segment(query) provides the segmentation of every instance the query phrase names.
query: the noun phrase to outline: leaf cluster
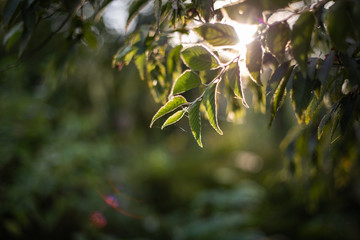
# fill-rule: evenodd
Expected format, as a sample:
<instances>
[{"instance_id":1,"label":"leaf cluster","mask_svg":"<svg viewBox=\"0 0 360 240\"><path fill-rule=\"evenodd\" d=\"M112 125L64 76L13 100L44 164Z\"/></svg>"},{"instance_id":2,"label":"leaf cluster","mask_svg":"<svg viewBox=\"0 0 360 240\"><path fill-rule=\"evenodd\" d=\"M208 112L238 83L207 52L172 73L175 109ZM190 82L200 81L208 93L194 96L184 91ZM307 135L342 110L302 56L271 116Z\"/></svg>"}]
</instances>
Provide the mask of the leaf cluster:
<instances>
[{"instance_id":1,"label":"leaf cluster","mask_svg":"<svg viewBox=\"0 0 360 240\"><path fill-rule=\"evenodd\" d=\"M167 114L177 110L165 120L162 128L178 122L181 118L188 117L191 131L198 144L202 147L201 134L201 119L203 114L217 133L223 134L219 122L219 96L224 97L227 103L226 119L232 119L249 106L270 114L270 127L287 98L290 100L296 119L301 126L317 129L315 141L320 142L325 134L332 140L344 138L358 129L360 111L359 88L360 81L359 58L360 31L356 23L359 19L360 2L356 1L310 1L298 2L283 0L274 1L258 0L256 1L240 1L214 10L213 1L171 1L164 3L155 0L159 7L155 7L155 24L145 37L138 40L144 42L144 52L137 48L137 43L134 37L129 37L132 48L124 47L115 57L115 65L124 62L128 64L128 58L134 58L140 74L143 79L149 78L153 89L160 84L161 90L157 90L157 96L164 104L155 115L150 125ZM256 24L258 29L252 42L248 44L246 54L242 55L236 48L239 38L233 26L227 23L231 21ZM184 34L194 31L200 37L194 42L185 46L170 44L169 41L159 44L160 39L174 37L173 33ZM173 21L167 26L165 19L169 17L170 4L172 8L172 17L175 9L182 9L182 13L177 12L177 21ZM253 96L250 106L245 99L249 94ZM163 69L152 76L153 68ZM280 17L283 12L291 13L284 17ZM204 2L212 7L202 8ZM142 53L146 61L140 60ZM283 145L290 146L288 141ZM209 23L211 18L216 20ZM295 137L292 144L296 143Z\"/></svg>"}]
</instances>

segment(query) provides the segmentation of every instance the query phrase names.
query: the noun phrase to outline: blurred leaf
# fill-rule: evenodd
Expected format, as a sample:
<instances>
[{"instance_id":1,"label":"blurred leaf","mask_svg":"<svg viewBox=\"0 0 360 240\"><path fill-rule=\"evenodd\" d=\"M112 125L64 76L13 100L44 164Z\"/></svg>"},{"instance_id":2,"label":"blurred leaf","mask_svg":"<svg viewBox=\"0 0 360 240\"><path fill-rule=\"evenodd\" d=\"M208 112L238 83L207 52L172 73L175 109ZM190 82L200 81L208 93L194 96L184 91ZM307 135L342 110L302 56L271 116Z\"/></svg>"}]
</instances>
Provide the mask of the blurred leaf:
<instances>
[{"instance_id":1,"label":"blurred leaf","mask_svg":"<svg viewBox=\"0 0 360 240\"><path fill-rule=\"evenodd\" d=\"M313 85L311 80L308 76L304 77L302 73L297 68L293 77L291 93L291 97L294 109L299 123L303 122L304 111L308 106L311 100L312 94L311 95L312 87Z\"/></svg>"},{"instance_id":2,"label":"blurred leaf","mask_svg":"<svg viewBox=\"0 0 360 240\"><path fill-rule=\"evenodd\" d=\"M238 62L232 62L229 67L225 73L225 75L224 75L233 91L236 97L240 98L242 100L242 104L247 108L249 107L247 103L246 102L242 87L241 83L240 68Z\"/></svg>"},{"instance_id":3,"label":"blurred leaf","mask_svg":"<svg viewBox=\"0 0 360 240\"><path fill-rule=\"evenodd\" d=\"M312 33L314 28L315 20L314 15L310 12L303 12L300 16L294 25L291 36L291 42L292 50L294 57L298 64L301 71L306 72L307 68L307 64L308 54L310 49L310 45Z\"/></svg>"},{"instance_id":4,"label":"blurred leaf","mask_svg":"<svg viewBox=\"0 0 360 240\"><path fill-rule=\"evenodd\" d=\"M203 101L208 118L209 121L212 127L221 135L223 134L222 130L219 128L217 114L217 99L216 95L217 87L219 82L214 82L207 88L205 92Z\"/></svg>"},{"instance_id":5,"label":"blurred leaf","mask_svg":"<svg viewBox=\"0 0 360 240\"><path fill-rule=\"evenodd\" d=\"M201 45L197 45L184 49L181 54L184 63L193 70L197 71L208 70L215 68L219 66L219 61L208 49Z\"/></svg>"},{"instance_id":6,"label":"blurred leaf","mask_svg":"<svg viewBox=\"0 0 360 240\"><path fill-rule=\"evenodd\" d=\"M161 128L162 129L163 129L167 126L171 125L177 122L182 119L182 118L184 115L186 111L185 110L181 110L179 111L178 111L169 117L164 123Z\"/></svg>"},{"instance_id":7,"label":"blurred leaf","mask_svg":"<svg viewBox=\"0 0 360 240\"><path fill-rule=\"evenodd\" d=\"M147 68L146 63L147 65L146 58L146 54L144 53L138 56L137 57L136 55L135 64L137 68L141 79L144 80L146 78L147 72Z\"/></svg>"},{"instance_id":8,"label":"blurred leaf","mask_svg":"<svg viewBox=\"0 0 360 240\"><path fill-rule=\"evenodd\" d=\"M214 0L192 0L192 1L199 12L202 18L204 18L206 22L208 22L213 18L214 14Z\"/></svg>"},{"instance_id":9,"label":"blurred leaf","mask_svg":"<svg viewBox=\"0 0 360 240\"><path fill-rule=\"evenodd\" d=\"M19 55L22 55L29 41L35 27L36 21L36 13L33 5L27 9L23 11L23 15L24 29L20 40Z\"/></svg>"},{"instance_id":10,"label":"blurred leaf","mask_svg":"<svg viewBox=\"0 0 360 240\"><path fill-rule=\"evenodd\" d=\"M284 61L285 55L285 50L286 46L290 39L291 32L289 26L286 22L279 22L281 23L276 23L270 26L266 33L266 43L271 53L273 53L279 62L281 63Z\"/></svg>"},{"instance_id":11,"label":"blurred leaf","mask_svg":"<svg viewBox=\"0 0 360 240\"><path fill-rule=\"evenodd\" d=\"M159 30L160 22L161 10L162 4L162 0L154 0L154 14L155 16L157 29Z\"/></svg>"},{"instance_id":12,"label":"blurred leaf","mask_svg":"<svg viewBox=\"0 0 360 240\"><path fill-rule=\"evenodd\" d=\"M23 22L20 22L11 28L6 34L3 39L3 43L6 47L7 50L11 48L15 42L19 39L21 35L21 31L23 30Z\"/></svg>"},{"instance_id":13,"label":"blurred leaf","mask_svg":"<svg viewBox=\"0 0 360 240\"><path fill-rule=\"evenodd\" d=\"M175 94L181 93L191 89L199 86L200 84L201 86L201 80L199 76L197 74L190 70L187 70L175 81L172 93Z\"/></svg>"},{"instance_id":14,"label":"blurred leaf","mask_svg":"<svg viewBox=\"0 0 360 240\"><path fill-rule=\"evenodd\" d=\"M189 109L189 124L193 135L195 139L200 147L203 147L201 139L201 121L200 108L201 100L198 100L192 104Z\"/></svg>"},{"instance_id":15,"label":"blurred leaf","mask_svg":"<svg viewBox=\"0 0 360 240\"><path fill-rule=\"evenodd\" d=\"M129 25L135 18L139 13L150 1L151 0L133 0L131 5L130 5L128 13L129 13L128 19L126 25L126 29Z\"/></svg>"},{"instance_id":16,"label":"blurred leaf","mask_svg":"<svg viewBox=\"0 0 360 240\"><path fill-rule=\"evenodd\" d=\"M261 3L261 9L264 10L276 10L280 8L285 8L289 3L295 1L293 0L249 0L252 1Z\"/></svg>"},{"instance_id":17,"label":"blurred leaf","mask_svg":"<svg viewBox=\"0 0 360 240\"><path fill-rule=\"evenodd\" d=\"M11 19L20 2L20 0L8 0L5 5L4 9L3 10L2 23L2 27L4 27Z\"/></svg>"},{"instance_id":18,"label":"blurred leaf","mask_svg":"<svg viewBox=\"0 0 360 240\"><path fill-rule=\"evenodd\" d=\"M342 135L344 136L349 128L352 128L352 123L354 112L356 100L356 96L353 96L350 94L346 96L340 101L341 116L340 121L340 127Z\"/></svg>"},{"instance_id":19,"label":"blurred leaf","mask_svg":"<svg viewBox=\"0 0 360 240\"><path fill-rule=\"evenodd\" d=\"M207 24L202 24L200 27L194 28L195 33L196 32L202 37L209 43L214 46L219 46L236 45L239 41L238 37L233 27L229 25L220 23L215 23L213 24L209 23L205 23Z\"/></svg>"},{"instance_id":20,"label":"blurred leaf","mask_svg":"<svg viewBox=\"0 0 360 240\"><path fill-rule=\"evenodd\" d=\"M179 62L180 57L180 53L183 46L182 45L178 45L169 52L167 59L167 69L168 73L173 73L175 71L177 63Z\"/></svg>"},{"instance_id":21,"label":"blurred leaf","mask_svg":"<svg viewBox=\"0 0 360 240\"><path fill-rule=\"evenodd\" d=\"M352 58L347 54L340 52L339 55L340 59L342 62L346 71L348 74L349 80L351 84L351 87L354 87L359 85L360 83L360 73L358 65L358 63Z\"/></svg>"},{"instance_id":22,"label":"blurred leaf","mask_svg":"<svg viewBox=\"0 0 360 240\"><path fill-rule=\"evenodd\" d=\"M169 100L165 105L161 107L153 117L151 122L150 127L151 128L154 122L161 117L170 112L174 110L183 105L187 104L187 102L185 98L181 96L175 96L170 100Z\"/></svg>"},{"instance_id":23,"label":"blurred leaf","mask_svg":"<svg viewBox=\"0 0 360 240\"><path fill-rule=\"evenodd\" d=\"M286 93L286 86L291 75L293 70L294 66L289 67L290 62L285 62L275 71L272 78L271 77L271 81L280 81L275 92L273 96L271 108L271 119L269 125L270 127L271 125L276 113L279 109L285 97Z\"/></svg>"},{"instance_id":24,"label":"blurred leaf","mask_svg":"<svg viewBox=\"0 0 360 240\"><path fill-rule=\"evenodd\" d=\"M98 41L96 33L91 29L91 25L89 24L87 24L84 28L84 39L89 46L94 49L97 49L98 45Z\"/></svg>"},{"instance_id":25,"label":"blurred leaf","mask_svg":"<svg viewBox=\"0 0 360 240\"><path fill-rule=\"evenodd\" d=\"M332 107L330 112L324 115L319 124L318 129L318 139L320 139L323 133L323 131L324 127L328 124L333 114L337 109L339 105L339 103L335 103Z\"/></svg>"},{"instance_id":26,"label":"blurred leaf","mask_svg":"<svg viewBox=\"0 0 360 240\"><path fill-rule=\"evenodd\" d=\"M262 86L260 73L262 66L262 53L263 53L260 41L259 40L255 40L247 45L246 58L246 66L250 74L251 79L256 83L261 86Z\"/></svg>"},{"instance_id":27,"label":"blurred leaf","mask_svg":"<svg viewBox=\"0 0 360 240\"><path fill-rule=\"evenodd\" d=\"M348 15L347 8L346 4L347 5L346 1L336 1L329 9L327 14L325 18L325 22L327 31L335 47L340 50L345 51L347 47L346 44L346 39L349 33L352 23L349 18Z\"/></svg>"},{"instance_id":28,"label":"blurred leaf","mask_svg":"<svg viewBox=\"0 0 360 240\"><path fill-rule=\"evenodd\" d=\"M323 84L327 82L330 70L333 65L335 54L335 52L333 51L331 51L324 61L320 68L319 67L318 74L318 78Z\"/></svg>"}]
</instances>

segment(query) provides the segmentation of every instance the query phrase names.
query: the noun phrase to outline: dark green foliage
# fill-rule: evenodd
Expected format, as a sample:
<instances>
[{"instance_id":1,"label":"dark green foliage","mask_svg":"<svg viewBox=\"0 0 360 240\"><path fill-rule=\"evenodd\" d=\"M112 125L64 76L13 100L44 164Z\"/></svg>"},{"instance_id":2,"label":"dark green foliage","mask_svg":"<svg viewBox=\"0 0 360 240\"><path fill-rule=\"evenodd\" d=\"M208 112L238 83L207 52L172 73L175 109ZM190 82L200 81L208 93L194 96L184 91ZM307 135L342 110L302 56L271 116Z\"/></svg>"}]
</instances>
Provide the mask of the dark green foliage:
<instances>
[{"instance_id":1,"label":"dark green foliage","mask_svg":"<svg viewBox=\"0 0 360 240\"><path fill-rule=\"evenodd\" d=\"M291 43L292 51L294 58L297 62L301 71L306 72L307 68L308 56L310 48L311 43L311 39L314 27L315 21L313 14L310 12L303 12L300 16L294 25L291 37Z\"/></svg>"},{"instance_id":2,"label":"dark green foliage","mask_svg":"<svg viewBox=\"0 0 360 240\"><path fill-rule=\"evenodd\" d=\"M0 95L0 183L0 239L192 239L357 239L359 235L359 134L360 98L359 31L360 2L355 0L319 1L302 1L290 7L291 0L243 0L215 9L214 4L222 1L138 0L129 2L127 26L138 23L134 31L117 38L107 32L101 20L103 9L113 1L25 1L10 0L1 2ZM132 195L142 197L145 201L136 203L124 197L121 206L135 214L143 214L144 219L132 219L109 207L96 192L118 189L102 183L109 176L122 186L131 186ZM257 31L245 54L237 50L238 36L228 17L236 22L257 24ZM108 217L108 227L97 229L89 223L89 214L96 209ZM186 37L192 30L200 36L185 43L173 41L178 36ZM268 121L255 112L266 112L272 128L267 129ZM289 16L269 21L280 12L287 12ZM143 13L148 4L155 4L151 14ZM113 55L113 65L120 73L109 68L109 55ZM224 123L223 119L246 124L235 126ZM146 122L165 131L149 130ZM150 96L161 105L154 108ZM147 85L152 96L143 89ZM164 123L156 123L161 117ZM225 136L216 137L216 132Z\"/></svg>"}]
</instances>

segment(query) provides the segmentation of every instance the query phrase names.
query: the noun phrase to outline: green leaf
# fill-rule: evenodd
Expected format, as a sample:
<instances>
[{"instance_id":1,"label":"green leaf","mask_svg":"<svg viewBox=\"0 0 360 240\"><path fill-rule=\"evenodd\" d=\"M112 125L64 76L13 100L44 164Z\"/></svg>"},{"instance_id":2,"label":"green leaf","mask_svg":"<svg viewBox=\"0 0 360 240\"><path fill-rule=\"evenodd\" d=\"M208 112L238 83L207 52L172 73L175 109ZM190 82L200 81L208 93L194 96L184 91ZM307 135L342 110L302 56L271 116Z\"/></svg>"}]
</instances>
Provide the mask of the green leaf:
<instances>
[{"instance_id":1,"label":"green leaf","mask_svg":"<svg viewBox=\"0 0 360 240\"><path fill-rule=\"evenodd\" d=\"M339 105L339 103L335 103L332 107L330 112L324 115L319 124L318 129L318 139L320 139L323 133L323 131L324 127L328 124L334 112L335 112Z\"/></svg>"},{"instance_id":2,"label":"green leaf","mask_svg":"<svg viewBox=\"0 0 360 240\"><path fill-rule=\"evenodd\" d=\"M130 6L128 12L129 14L128 19L126 25L126 29L130 24L144 7L149 3L149 0L134 0Z\"/></svg>"},{"instance_id":3,"label":"green leaf","mask_svg":"<svg viewBox=\"0 0 360 240\"><path fill-rule=\"evenodd\" d=\"M199 75L202 81L203 82L201 83L208 84L217 77L218 77L220 73L223 69L223 67L219 67L211 70L204 71L200 71L199 74Z\"/></svg>"},{"instance_id":4,"label":"green leaf","mask_svg":"<svg viewBox=\"0 0 360 240\"><path fill-rule=\"evenodd\" d=\"M318 74L318 78L320 81L320 82L324 84L328 80L328 76L334 61L335 53L334 51L331 51L324 61L320 68L319 67Z\"/></svg>"},{"instance_id":5,"label":"green leaf","mask_svg":"<svg viewBox=\"0 0 360 240\"><path fill-rule=\"evenodd\" d=\"M340 59L343 64L346 71L348 75L351 86L354 87L360 84L360 73L358 65L358 63L352 58L347 54L340 52L339 55Z\"/></svg>"},{"instance_id":6,"label":"green leaf","mask_svg":"<svg viewBox=\"0 0 360 240\"><path fill-rule=\"evenodd\" d=\"M214 0L192 0L197 10L200 14L202 18L204 18L206 22L208 22L213 18L214 14Z\"/></svg>"},{"instance_id":7,"label":"green leaf","mask_svg":"<svg viewBox=\"0 0 360 240\"><path fill-rule=\"evenodd\" d=\"M284 60L285 56L285 52L286 46L290 39L291 32L289 26L286 22L279 22L281 23L276 23L270 26L266 34L266 43L271 53L273 53L277 59L281 64Z\"/></svg>"},{"instance_id":8,"label":"green leaf","mask_svg":"<svg viewBox=\"0 0 360 240\"><path fill-rule=\"evenodd\" d=\"M165 104L165 105L161 107L153 117L151 122L150 127L151 128L154 122L161 117L170 112L174 110L183 105L187 104L187 103L186 99L182 96L175 96L170 100Z\"/></svg>"},{"instance_id":9,"label":"green leaf","mask_svg":"<svg viewBox=\"0 0 360 240\"><path fill-rule=\"evenodd\" d=\"M6 34L3 39L3 44L4 44L6 49L9 50L18 39L20 38L22 30L23 30L23 22L20 22L11 28Z\"/></svg>"},{"instance_id":10,"label":"green leaf","mask_svg":"<svg viewBox=\"0 0 360 240\"><path fill-rule=\"evenodd\" d=\"M247 103L246 104L245 96L243 92L242 84L241 83L240 68L238 62L234 62L232 63L231 63L228 69L225 73L225 75L224 75L233 91L236 97L240 98L242 100L242 104L247 108L249 107Z\"/></svg>"},{"instance_id":11,"label":"green leaf","mask_svg":"<svg viewBox=\"0 0 360 240\"><path fill-rule=\"evenodd\" d=\"M174 94L178 94L199 86L200 84L201 86L201 80L199 76L197 74L190 70L187 70L175 81L174 86L172 92Z\"/></svg>"},{"instance_id":12,"label":"green leaf","mask_svg":"<svg viewBox=\"0 0 360 240\"><path fill-rule=\"evenodd\" d=\"M161 10L162 4L162 0L154 0L154 14L155 16L157 29L159 30L160 22Z\"/></svg>"},{"instance_id":13,"label":"green leaf","mask_svg":"<svg viewBox=\"0 0 360 240\"><path fill-rule=\"evenodd\" d=\"M262 10L256 7L258 6L254 6L251 1L244 1L246 2L242 2L235 4L231 4L223 8L231 19L237 22L245 24L259 24L259 19L261 19L262 15Z\"/></svg>"},{"instance_id":14,"label":"green leaf","mask_svg":"<svg viewBox=\"0 0 360 240\"><path fill-rule=\"evenodd\" d=\"M92 31L91 26L92 25L88 24L84 27L84 33L83 35L84 39L89 46L94 49L97 49L98 45L98 41L97 36L93 30Z\"/></svg>"},{"instance_id":15,"label":"green leaf","mask_svg":"<svg viewBox=\"0 0 360 240\"><path fill-rule=\"evenodd\" d=\"M9 22L18 6L20 2L20 0L8 0L5 5L4 9L3 9L2 26L3 27Z\"/></svg>"},{"instance_id":16,"label":"green leaf","mask_svg":"<svg viewBox=\"0 0 360 240\"><path fill-rule=\"evenodd\" d=\"M189 109L189 123L191 130L192 133L195 139L200 147L203 147L201 139L201 121L200 108L201 100L198 100L192 104Z\"/></svg>"},{"instance_id":17,"label":"green leaf","mask_svg":"<svg viewBox=\"0 0 360 240\"><path fill-rule=\"evenodd\" d=\"M169 117L164 123L161 128L162 129L163 129L167 126L171 125L179 121L184 115L186 111L185 110L181 110L179 111L178 111Z\"/></svg>"},{"instance_id":18,"label":"green leaf","mask_svg":"<svg viewBox=\"0 0 360 240\"><path fill-rule=\"evenodd\" d=\"M219 46L236 45L239 41L238 37L233 27L229 25L220 23L216 23L212 24L211 23L207 23L200 26L201 27L194 28L194 31L198 33L202 38L209 43L214 46Z\"/></svg>"},{"instance_id":19,"label":"green leaf","mask_svg":"<svg viewBox=\"0 0 360 240\"><path fill-rule=\"evenodd\" d=\"M167 57L167 69L168 73L173 73L175 71L176 67L177 64L180 58L180 52L183 46L182 45L178 45L170 51Z\"/></svg>"},{"instance_id":20,"label":"green leaf","mask_svg":"<svg viewBox=\"0 0 360 240\"><path fill-rule=\"evenodd\" d=\"M261 4L261 9L264 10L278 10L280 8L284 8L292 1L290 0L249 0L255 2L260 2Z\"/></svg>"},{"instance_id":21,"label":"green leaf","mask_svg":"<svg viewBox=\"0 0 360 240\"><path fill-rule=\"evenodd\" d=\"M139 74L140 77L143 81L146 77L147 73L147 69L146 62L147 64L146 58L146 54L144 53L139 56L137 56L135 62L135 66L137 67Z\"/></svg>"},{"instance_id":22,"label":"green leaf","mask_svg":"<svg viewBox=\"0 0 360 240\"><path fill-rule=\"evenodd\" d=\"M279 78L280 82L278 85L273 97L271 108L271 118L269 126L271 126L271 125L276 113L279 109L285 97L286 90L286 86L291 75L293 70L294 66L289 67L288 69L289 63L290 62L282 64L274 73L273 76L276 75L276 78ZM284 71L286 66L288 66L287 67L286 71ZM273 82L274 80L272 76Z\"/></svg>"},{"instance_id":23,"label":"green leaf","mask_svg":"<svg viewBox=\"0 0 360 240\"><path fill-rule=\"evenodd\" d=\"M348 16L349 14L347 11L346 1L336 1L329 9L327 14L325 18L325 23L327 31L335 47L340 50L345 51L347 47L346 44L346 40L348 36L350 29L353 24Z\"/></svg>"},{"instance_id":24,"label":"green leaf","mask_svg":"<svg viewBox=\"0 0 360 240\"><path fill-rule=\"evenodd\" d=\"M276 83L276 82L280 83L281 80L285 75L288 72L290 64L290 61L288 61L286 62L281 64L274 72L271 77L269 81L269 84Z\"/></svg>"},{"instance_id":25,"label":"green leaf","mask_svg":"<svg viewBox=\"0 0 360 240\"><path fill-rule=\"evenodd\" d=\"M261 86L263 86L262 85L260 77L260 73L262 66L262 55L263 53L260 41L256 40L247 45L246 58L246 66L250 74L251 79L256 83Z\"/></svg>"},{"instance_id":26,"label":"green leaf","mask_svg":"<svg viewBox=\"0 0 360 240\"><path fill-rule=\"evenodd\" d=\"M197 45L184 49L181 54L183 61L187 66L193 70L198 71L209 70L215 68L219 66L219 61L208 49L201 45Z\"/></svg>"},{"instance_id":27,"label":"green leaf","mask_svg":"<svg viewBox=\"0 0 360 240\"><path fill-rule=\"evenodd\" d=\"M217 87L219 82L214 82L207 88L205 92L203 101L208 118L209 122L214 129L221 135L223 134L222 130L219 128L217 114L217 102L216 93Z\"/></svg>"},{"instance_id":28,"label":"green leaf","mask_svg":"<svg viewBox=\"0 0 360 240\"><path fill-rule=\"evenodd\" d=\"M308 106L311 100L312 96L311 91L312 91L313 83L309 77L308 76L304 77L302 73L296 69L292 82L291 97L293 104L294 110L299 123L303 122L304 111Z\"/></svg>"},{"instance_id":29,"label":"green leaf","mask_svg":"<svg viewBox=\"0 0 360 240\"><path fill-rule=\"evenodd\" d=\"M301 14L297 21L294 24L291 36L291 42L292 50L294 57L298 64L301 71L306 72L307 68L308 53L310 49L310 45L312 33L314 28L315 20L314 15L310 12L306 12Z\"/></svg>"}]
</instances>

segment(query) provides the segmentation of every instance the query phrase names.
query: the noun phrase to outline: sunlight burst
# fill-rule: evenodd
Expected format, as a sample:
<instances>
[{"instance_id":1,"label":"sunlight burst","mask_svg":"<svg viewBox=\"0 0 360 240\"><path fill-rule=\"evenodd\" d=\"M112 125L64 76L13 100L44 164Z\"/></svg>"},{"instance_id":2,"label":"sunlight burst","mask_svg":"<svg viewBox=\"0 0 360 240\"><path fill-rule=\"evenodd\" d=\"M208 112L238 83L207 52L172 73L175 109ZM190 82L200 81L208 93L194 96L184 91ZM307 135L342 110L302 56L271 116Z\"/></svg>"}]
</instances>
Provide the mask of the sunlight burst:
<instances>
[{"instance_id":1,"label":"sunlight burst","mask_svg":"<svg viewBox=\"0 0 360 240\"><path fill-rule=\"evenodd\" d=\"M245 56L246 52L246 45L251 42L252 42L254 38L254 34L255 34L257 30L257 25L241 24L233 21L228 23L229 25L233 26L238 36L239 40L239 42L235 47L239 52L242 60Z\"/></svg>"}]
</instances>

